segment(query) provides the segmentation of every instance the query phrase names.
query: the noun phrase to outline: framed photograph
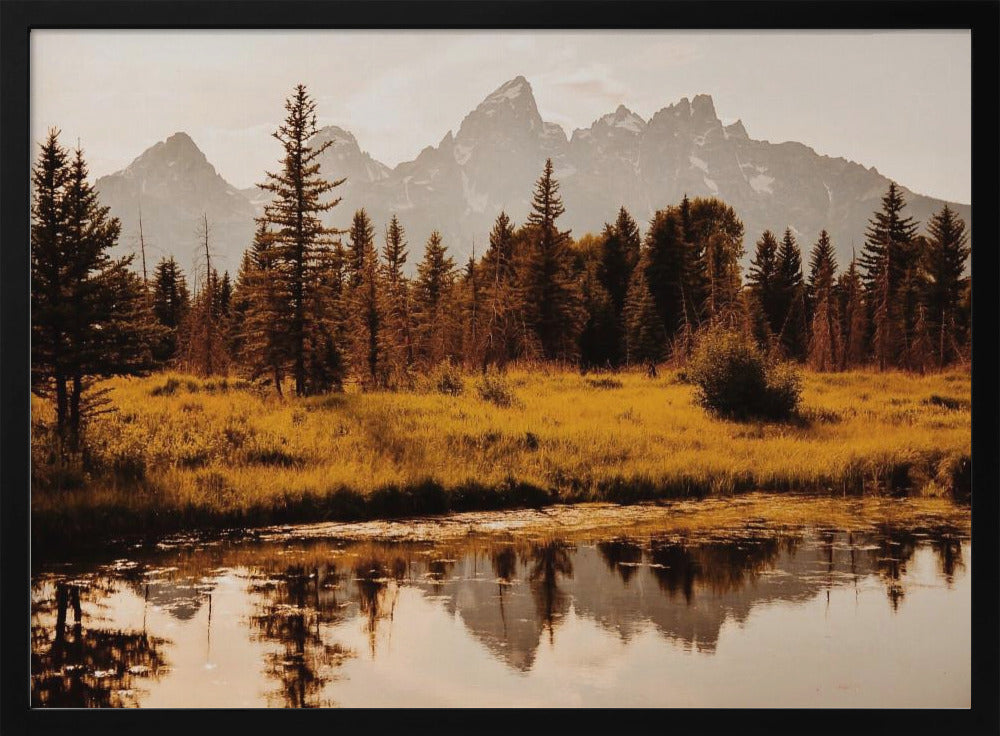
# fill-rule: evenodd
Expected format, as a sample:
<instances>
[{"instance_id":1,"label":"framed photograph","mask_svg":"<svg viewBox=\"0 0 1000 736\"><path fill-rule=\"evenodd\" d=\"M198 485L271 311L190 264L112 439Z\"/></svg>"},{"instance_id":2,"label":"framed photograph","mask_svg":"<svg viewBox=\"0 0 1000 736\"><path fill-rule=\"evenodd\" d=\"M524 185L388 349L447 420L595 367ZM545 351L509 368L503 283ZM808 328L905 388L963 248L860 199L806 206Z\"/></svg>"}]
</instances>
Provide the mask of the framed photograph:
<instances>
[{"instance_id":1,"label":"framed photograph","mask_svg":"<svg viewBox=\"0 0 1000 736\"><path fill-rule=\"evenodd\" d=\"M340 709L313 723L467 730L543 727L529 710L560 709L556 724L635 730L659 720L794 732L880 732L912 722L951 733L994 733L1000 725L997 622L997 37L1000 3L472 3L29 3L4 0L3 13L3 733L139 728L287 728L288 709Z\"/></svg>"}]
</instances>

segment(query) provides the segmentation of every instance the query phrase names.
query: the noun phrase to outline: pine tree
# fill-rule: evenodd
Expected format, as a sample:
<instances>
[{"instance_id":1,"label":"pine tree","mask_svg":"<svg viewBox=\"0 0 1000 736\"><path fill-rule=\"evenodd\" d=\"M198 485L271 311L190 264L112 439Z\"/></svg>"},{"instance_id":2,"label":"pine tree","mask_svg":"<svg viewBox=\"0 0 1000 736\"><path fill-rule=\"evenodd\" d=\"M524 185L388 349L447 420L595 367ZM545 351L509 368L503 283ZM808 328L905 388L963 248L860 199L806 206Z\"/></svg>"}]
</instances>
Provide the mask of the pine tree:
<instances>
[{"instance_id":1,"label":"pine tree","mask_svg":"<svg viewBox=\"0 0 1000 736\"><path fill-rule=\"evenodd\" d=\"M480 265L485 286L484 305L486 311L482 368L484 373L490 364L502 366L516 354L517 317L522 313L517 298L517 273L514 249L516 240L514 226L505 212L500 211L490 235L489 245Z\"/></svg>"},{"instance_id":2,"label":"pine tree","mask_svg":"<svg viewBox=\"0 0 1000 736\"><path fill-rule=\"evenodd\" d=\"M748 276L748 283L754 299L755 308L760 310L762 324L755 331L762 344L769 347L771 336L779 334L784 320L784 300L779 272L778 242L774 234L769 230L765 230L755 244L755 254L751 261L751 266Z\"/></svg>"},{"instance_id":3,"label":"pine tree","mask_svg":"<svg viewBox=\"0 0 1000 736\"><path fill-rule=\"evenodd\" d=\"M177 356L180 342L180 331L190 306L190 297L185 278L174 256L162 258L154 269L152 301L153 312L158 322L165 330L163 337L153 348L153 355L157 362L163 363L171 361Z\"/></svg>"},{"instance_id":4,"label":"pine tree","mask_svg":"<svg viewBox=\"0 0 1000 736\"><path fill-rule=\"evenodd\" d=\"M272 382L279 397L283 395L282 384L287 371L288 351L285 324L287 313L286 293L277 272L280 266L277 249L274 245L266 222L262 219L257 222L253 243L245 255L238 275L235 299L237 314L242 313L238 343L240 361L248 370L250 377L255 379L265 375Z\"/></svg>"},{"instance_id":5,"label":"pine tree","mask_svg":"<svg viewBox=\"0 0 1000 736\"><path fill-rule=\"evenodd\" d=\"M61 439L67 436L68 412L69 347L66 334L69 321L69 305L64 296L70 287L66 238L66 225L63 198L68 175L67 153L58 143L58 130L52 129L42 147L32 173L33 195L31 211L31 286L32 351L31 378L32 391L40 395L54 395L56 399L57 434Z\"/></svg>"},{"instance_id":6,"label":"pine tree","mask_svg":"<svg viewBox=\"0 0 1000 736\"><path fill-rule=\"evenodd\" d=\"M965 224L947 204L928 223L929 238L927 244L924 267L928 280L923 300L926 311L927 329L933 337L933 351L938 366L944 366L959 357L958 316L962 294L962 274L971 251Z\"/></svg>"},{"instance_id":7,"label":"pine tree","mask_svg":"<svg viewBox=\"0 0 1000 736\"><path fill-rule=\"evenodd\" d=\"M685 311L685 287L691 285L691 275L695 267L693 245L685 240L682 213L678 208L669 207L655 213L648 229L645 240L644 266L647 270L643 278L655 302L660 324L664 326L666 339L672 338L683 322Z\"/></svg>"},{"instance_id":8,"label":"pine tree","mask_svg":"<svg viewBox=\"0 0 1000 736\"><path fill-rule=\"evenodd\" d=\"M895 182L891 182L887 192L882 199L882 210L873 214L866 232L866 241L859 260L872 314L873 344L876 362L882 369L891 364L896 356L906 355L913 330L920 287L919 252L916 241L917 224L912 217L904 217L902 213L906 203Z\"/></svg>"},{"instance_id":9,"label":"pine tree","mask_svg":"<svg viewBox=\"0 0 1000 736\"><path fill-rule=\"evenodd\" d=\"M743 241L744 227L731 206L716 198L697 198L690 203L690 213L686 216L682 213L681 221L687 243L692 252L685 291L690 294L700 295L700 301L696 301L700 320L715 323L722 321L734 322L742 319L741 280L740 260L744 254Z\"/></svg>"},{"instance_id":10,"label":"pine tree","mask_svg":"<svg viewBox=\"0 0 1000 736\"><path fill-rule=\"evenodd\" d=\"M141 375L155 367L151 347L163 334L155 320L142 280L130 270L133 256L112 260L107 252L117 244L121 225L98 200L96 191L88 181L88 172L82 150L76 149L71 161L58 142L58 131L52 130L43 146L32 174L34 188L31 253L32 273L32 385L36 392L56 395L57 431L72 453L81 448L83 425L89 411L95 408L95 396L85 396L93 380L118 375Z\"/></svg>"},{"instance_id":11,"label":"pine tree","mask_svg":"<svg viewBox=\"0 0 1000 736\"><path fill-rule=\"evenodd\" d=\"M857 265L856 259L852 258L848 268L841 276L838 291L841 302L841 329L843 347L842 358L842 366L847 369L863 365L866 361L868 349L868 311L864 299L864 286Z\"/></svg>"},{"instance_id":12,"label":"pine tree","mask_svg":"<svg viewBox=\"0 0 1000 736\"><path fill-rule=\"evenodd\" d=\"M612 327L611 342L605 351L608 355L608 361L613 365L619 364L624 358L624 306L631 277L640 255L641 239L638 226L623 205L614 225L606 225L601 245L600 263L595 275L601 288L610 300ZM593 287L586 289L590 297L585 299L595 305L600 302L598 290Z\"/></svg>"},{"instance_id":13,"label":"pine tree","mask_svg":"<svg viewBox=\"0 0 1000 736\"><path fill-rule=\"evenodd\" d=\"M340 203L340 198L323 203L321 197L343 183L344 179L329 181L320 176L318 158L333 142L328 140L314 149L307 144L317 131L315 104L301 83L285 104L287 114L284 123L272 134L283 146L282 170L278 174L267 172L267 182L257 185L274 195L273 201L265 207L263 220L272 228L269 235L274 251L275 265L274 274L286 294L288 308L281 318L288 335L286 344L297 396L318 392L339 384L338 380L324 380L324 385L310 384L309 375L336 376L341 369L342 361L330 339L329 326L322 324L317 315L309 312L323 303L321 274L335 230L323 226L319 215ZM318 365L329 364L320 371Z\"/></svg>"},{"instance_id":14,"label":"pine tree","mask_svg":"<svg viewBox=\"0 0 1000 736\"><path fill-rule=\"evenodd\" d=\"M519 286L528 322L538 342L541 357L551 360L573 361L577 355L577 338L585 320L578 286L575 282L569 232L559 230L556 223L565 210L559 192L559 185L553 176L553 162L548 158L542 174L536 184L526 230L528 246L520 271Z\"/></svg>"},{"instance_id":15,"label":"pine tree","mask_svg":"<svg viewBox=\"0 0 1000 736\"><path fill-rule=\"evenodd\" d=\"M624 310L626 345L626 360L629 365L654 364L663 358L666 341L666 334L647 278L650 268L647 249L641 256L630 283Z\"/></svg>"},{"instance_id":16,"label":"pine tree","mask_svg":"<svg viewBox=\"0 0 1000 736\"><path fill-rule=\"evenodd\" d=\"M454 331L452 310L453 290L455 283L455 262L446 252L440 233L434 230L426 243L424 258L417 266L418 276L414 289L415 329L417 340L417 356L424 366L433 366L452 355L450 339ZM474 266L471 262L466 272L467 280L475 289Z\"/></svg>"},{"instance_id":17,"label":"pine tree","mask_svg":"<svg viewBox=\"0 0 1000 736\"><path fill-rule=\"evenodd\" d=\"M363 242L361 267L357 275L357 283L349 291L349 300L351 311L350 334L355 365L361 374L362 385L371 388L386 386L388 378L385 332L385 313L386 303L383 284L380 276L378 256L373 239Z\"/></svg>"},{"instance_id":18,"label":"pine tree","mask_svg":"<svg viewBox=\"0 0 1000 736\"><path fill-rule=\"evenodd\" d=\"M834 370L839 364L839 353L835 337L835 308L834 304L832 266L831 261L827 260L819 263L814 283L814 305L809 342L808 361L810 366L817 371L825 371Z\"/></svg>"},{"instance_id":19,"label":"pine tree","mask_svg":"<svg viewBox=\"0 0 1000 736\"><path fill-rule=\"evenodd\" d=\"M409 282L403 272L403 267L408 256L405 232L396 215L393 215L386 231L386 241L383 253L382 278L385 285L385 328L382 332L384 349L393 383L398 384L409 384L414 360L411 299Z\"/></svg>"},{"instance_id":20,"label":"pine tree","mask_svg":"<svg viewBox=\"0 0 1000 736\"><path fill-rule=\"evenodd\" d=\"M902 194L894 182L890 182L889 189L882 199L882 210L873 214L866 232L866 241L859 260L865 284L869 292L877 291L881 270L888 256L891 265L889 271L889 293L895 293L907 270L914 265L912 242L916 234L918 225L912 217L903 217L902 211L906 204Z\"/></svg>"},{"instance_id":21,"label":"pine tree","mask_svg":"<svg viewBox=\"0 0 1000 736\"><path fill-rule=\"evenodd\" d=\"M893 349L897 347L897 343L892 315L892 297L890 276L891 272L892 252L888 251L883 258L882 263L877 272L878 276L877 282L869 288L868 300L872 307L872 357L879 370L884 370L889 366L892 355Z\"/></svg>"},{"instance_id":22,"label":"pine tree","mask_svg":"<svg viewBox=\"0 0 1000 736\"><path fill-rule=\"evenodd\" d=\"M786 229L778 253L778 283L781 296L780 311L782 315L781 328L778 332L780 341L787 355L795 360L805 357L807 337L805 302L805 291L803 282L800 250L790 229Z\"/></svg>"},{"instance_id":23,"label":"pine tree","mask_svg":"<svg viewBox=\"0 0 1000 736\"><path fill-rule=\"evenodd\" d=\"M605 225L605 231L599 239L587 233L574 246L576 261L575 268L580 289L583 309L586 317L579 339L580 365L585 369L593 367L610 368L623 363L625 354L623 313L624 299L621 313L616 309L613 297L606 288L602 274L605 265L606 245L609 238L617 239L613 226Z\"/></svg>"},{"instance_id":24,"label":"pine tree","mask_svg":"<svg viewBox=\"0 0 1000 736\"><path fill-rule=\"evenodd\" d=\"M357 288L361 283L366 255L370 249L374 248L375 238L374 226L366 211L363 208L355 212L349 232L349 243L345 268L347 281L350 288Z\"/></svg>"},{"instance_id":25,"label":"pine tree","mask_svg":"<svg viewBox=\"0 0 1000 736\"><path fill-rule=\"evenodd\" d=\"M838 267L834 249L826 229L820 232L819 238L810 253L809 272L806 289L807 304L812 308L816 303L817 299L816 293L826 288L832 288L833 281L836 277ZM822 281L824 275L830 279L829 283Z\"/></svg>"}]
</instances>

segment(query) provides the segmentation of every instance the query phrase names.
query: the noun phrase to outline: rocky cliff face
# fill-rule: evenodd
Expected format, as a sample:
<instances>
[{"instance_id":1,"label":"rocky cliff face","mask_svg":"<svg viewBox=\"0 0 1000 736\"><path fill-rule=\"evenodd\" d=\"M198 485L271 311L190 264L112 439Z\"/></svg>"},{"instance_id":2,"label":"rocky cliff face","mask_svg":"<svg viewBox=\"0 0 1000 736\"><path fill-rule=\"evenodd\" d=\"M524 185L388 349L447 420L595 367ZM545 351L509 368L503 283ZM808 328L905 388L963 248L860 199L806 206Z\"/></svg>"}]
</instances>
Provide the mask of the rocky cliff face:
<instances>
[{"instance_id":1,"label":"rocky cliff face","mask_svg":"<svg viewBox=\"0 0 1000 736\"><path fill-rule=\"evenodd\" d=\"M458 261L475 249L482 254L495 216L503 209L519 224L527 217L534 184L547 157L552 157L566 208L561 224L575 235L599 231L624 204L643 227L656 210L687 196L718 196L733 206L745 224L746 264L755 241L766 227L779 233L790 226L807 251L823 227L831 233L842 266L863 243L868 220L890 183L878 172L842 158L823 157L801 142L772 143L751 138L740 121L723 126L708 94L683 99L656 112L648 122L623 105L568 137L560 126L541 120L530 84L520 76L499 87L464 118L455 134L450 130L436 146L428 146L415 159L390 169L362 150L352 134L334 125L321 129L312 144L334 141L321 158L321 172L329 179L347 179L335 192L344 199L326 217L331 226L346 229L356 208L366 207L380 229L394 212L401 218L417 261L430 231L438 228ZM140 199L147 242L191 265L201 212L208 214L221 266L234 271L253 231L252 217L267 201L259 189L237 190L223 180L187 135L179 133L147 150L126 169L97 181L102 199L123 222L124 242L135 241ZM924 222L945 203L903 188L910 214ZM951 204L971 226L969 205Z\"/></svg>"}]
</instances>

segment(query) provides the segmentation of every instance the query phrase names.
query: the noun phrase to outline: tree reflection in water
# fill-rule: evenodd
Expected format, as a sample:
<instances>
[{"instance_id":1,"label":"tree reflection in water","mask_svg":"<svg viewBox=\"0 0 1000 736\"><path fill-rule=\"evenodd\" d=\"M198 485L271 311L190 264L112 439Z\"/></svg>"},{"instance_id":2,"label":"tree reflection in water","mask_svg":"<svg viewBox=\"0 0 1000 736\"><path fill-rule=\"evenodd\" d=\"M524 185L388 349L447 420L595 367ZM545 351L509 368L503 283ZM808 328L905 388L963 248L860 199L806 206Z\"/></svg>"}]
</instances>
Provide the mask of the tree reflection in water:
<instances>
[{"instance_id":1,"label":"tree reflection in water","mask_svg":"<svg viewBox=\"0 0 1000 736\"><path fill-rule=\"evenodd\" d=\"M538 612L542 619L544 627L548 629L550 644L554 644L554 621L564 616L569 606L569 599L558 586L559 576L573 577L573 567L571 555L573 548L565 541L553 540L531 545L528 553L531 564L529 576L532 593L535 599Z\"/></svg>"},{"instance_id":2,"label":"tree reflection in water","mask_svg":"<svg viewBox=\"0 0 1000 736\"><path fill-rule=\"evenodd\" d=\"M55 583L55 597L35 601L32 606L32 660L31 707L138 707L141 690L138 683L144 679L158 680L167 668L161 649L167 640L149 635L144 631L105 630L91 626L85 627L81 595L86 596L87 590L78 585L60 581ZM72 610L74 624L67 628L67 616ZM51 618L55 608L54 626Z\"/></svg>"},{"instance_id":3,"label":"tree reflection in water","mask_svg":"<svg viewBox=\"0 0 1000 736\"><path fill-rule=\"evenodd\" d=\"M617 572L626 586L637 571L642 561L643 551L641 546L633 542L619 539L596 544L597 548L608 567L613 572Z\"/></svg>"},{"instance_id":4,"label":"tree reflection in water","mask_svg":"<svg viewBox=\"0 0 1000 736\"><path fill-rule=\"evenodd\" d=\"M277 580L251 584L251 591L263 598L260 612L250 617L250 624L260 639L281 644L281 650L267 654L266 674L279 682L278 697L286 707L322 707L334 704L321 696L333 673L352 653L336 643L328 644L323 639L322 625L337 623L342 618L337 596L338 578L335 568L326 566L307 569L301 566L291 566Z\"/></svg>"},{"instance_id":5,"label":"tree reflection in water","mask_svg":"<svg viewBox=\"0 0 1000 736\"><path fill-rule=\"evenodd\" d=\"M409 565L407 560L399 556L395 556L390 559L379 559L374 556L367 560L359 563L354 568L354 579L360 611L365 616L365 629L369 638L370 655L374 659L376 652L377 631L380 620L387 619L391 622L398 597L399 585L408 577Z\"/></svg>"},{"instance_id":6,"label":"tree reflection in water","mask_svg":"<svg viewBox=\"0 0 1000 736\"><path fill-rule=\"evenodd\" d=\"M703 587L716 594L737 591L763 571L772 567L782 551L793 555L799 540L792 536L756 536L729 540L691 541L653 540L649 554L653 573L661 589L671 597L680 591L688 604L692 603L696 586Z\"/></svg>"},{"instance_id":7,"label":"tree reflection in water","mask_svg":"<svg viewBox=\"0 0 1000 736\"><path fill-rule=\"evenodd\" d=\"M883 527L877 539L874 563L876 569L886 585L888 599L894 611L898 609L905 596L905 589L902 582L907 566L917 547L917 538L912 531L887 527Z\"/></svg>"},{"instance_id":8,"label":"tree reflection in water","mask_svg":"<svg viewBox=\"0 0 1000 736\"><path fill-rule=\"evenodd\" d=\"M744 622L755 607L767 602L798 604L841 585L866 579L884 589L893 611L899 610L907 586L924 571L906 570L917 550L934 550L939 576L950 584L966 566L962 547L968 537L957 529L880 527L862 531L761 529L749 525L736 531L687 532L682 536L544 538L465 539L440 544L309 541L289 555L287 540L277 543L220 545L199 550L169 551L100 567L85 577L66 581L65 569L34 584L32 598L32 705L37 706L135 706L145 700L144 682L150 688L166 671L163 652L190 645L182 636L175 645L140 631L101 629L99 615L116 615L110 607L124 593L167 613L180 625L188 624L201 605L213 605L205 593L233 570L249 571L250 638L269 643L263 660L267 703L292 707L329 706L343 663L355 654L336 642L333 628L342 624L363 629L372 660L378 643L391 636L396 607L403 586L461 619L466 629L498 659L520 674L530 671L547 632L550 646L572 603L574 614L619 634L623 642L646 630L700 653L713 653L725 621ZM482 559L490 562L494 579L483 575ZM198 646L211 644L199 636Z\"/></svg>"}]
</instances>

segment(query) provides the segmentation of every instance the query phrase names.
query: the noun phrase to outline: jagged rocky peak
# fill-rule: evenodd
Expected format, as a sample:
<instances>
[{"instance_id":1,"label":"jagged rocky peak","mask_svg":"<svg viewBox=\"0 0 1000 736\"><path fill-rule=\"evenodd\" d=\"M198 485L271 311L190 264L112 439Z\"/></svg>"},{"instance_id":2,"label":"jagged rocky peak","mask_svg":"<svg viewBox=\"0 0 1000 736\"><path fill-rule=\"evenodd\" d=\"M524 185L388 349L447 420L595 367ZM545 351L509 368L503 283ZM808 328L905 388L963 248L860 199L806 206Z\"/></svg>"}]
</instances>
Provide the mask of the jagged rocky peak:
<instances>
[{"instance_id":1,"label":"jagged rocky peak","mask_svg":"<svg viewBox=\"0 0 1000 736\"><path fill-rule=\"evenodd\" d=\"M655 128L680 129L703 133L714 128L721 128L722 124L717 116L712 97L707 94L699 94L690 100L686 97L658 111L649 122L649 126Z\"/></svg>"},{"instance_id":2,"label":"jagged rocky peak","mask_svg":"<svg viewBox=\"0 0 1000 736\"><path fill-rule=\"evenodd\" d=\"M718 121L712 97L707 94L700 94L695 96L691 102L691 115L693 119L709 122L716 122Z\"/></svg>"},{"instance_id":3,"label":"jagged rocky peak","mask_svg":"<svg viewBox=\"0 0 1000 736\"><path fill-rule=\"evenodd\" d=\"M749 140L748 134L741 120L737 119L735 122L728 126L723 127L727 138L732 138L745 140Z\"/></svg>"},{"instance_id":4,"label":"jagged rocky peak","mask_svg":"<svg viewBox=\"0 0 1000 736\"><path fill-rule=\"evenodd\" d=\"M327 141L332 141L332 147L336 147L340 145L352 145L357 147L357 141L354 135L348 131L335 125L329 125L318 130L311 142L314 147Z\"/></svg>"},{"instance_id":5,"label":"jagged rocky peak","mask_svg":"<svg viewBox=\"0 0 1000 736\"><path fill-rule=\"evenodd\" d=\"M463 121L456 136L458 142L488 131L507 137L513 134L528 132L536 136L543 135L543 124L529 82L522 76L518 76L502 85L484 99Z\"/></svg>"},{"instance_id":6,"label":"jagged rocky peak","mask_svg":"<svg viewBox=\"0 0 1000 736\"><path fill-rule=\"evenodd\" d=\"M619 129L636 134L640 133L646 128L646 121L640 116L621 104L615 111L604 116L594 123L591 129L602 126L613 129Z\"/></svg>"},{"instance_id":7,"label":"jagged rocky peak","mask_svg":"<svg viewBox=\"0 0 1000 736\"><path fill-rule=\"evenodd\" d=\"M163 141L158 142L145 151L126 168L123 173L127 176L135 175L146 170L163 166L171 167L179 165L185 168L206 166L214 172L214 168L209 164L205 155L194 142L189 135L183 132L176 132Z\"/></svg>"},{"instance_id":8,"label":"jagged rocky peak","mask_svg":"<svg viewBox=\"0 0 1000 736\"><path fill-rule=\"evenodd\" d=\"M534 100L531 85L524 76L519 75L503 84L487 97L480 106L502 104L506 102L513 102L517 100Z\"/></svg>"}]
</instances>

